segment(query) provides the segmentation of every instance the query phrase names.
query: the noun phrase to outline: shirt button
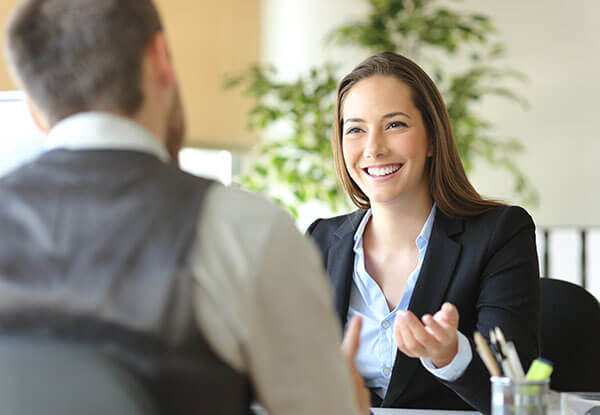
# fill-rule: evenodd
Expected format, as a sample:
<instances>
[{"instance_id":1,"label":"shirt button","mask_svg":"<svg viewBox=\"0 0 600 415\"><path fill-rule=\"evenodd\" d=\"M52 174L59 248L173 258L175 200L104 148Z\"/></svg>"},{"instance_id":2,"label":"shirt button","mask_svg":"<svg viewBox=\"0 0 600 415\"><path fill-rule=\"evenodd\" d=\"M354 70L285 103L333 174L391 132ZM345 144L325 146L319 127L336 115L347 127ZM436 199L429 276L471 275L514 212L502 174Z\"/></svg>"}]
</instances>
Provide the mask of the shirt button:
<instances>
[{"instance_id":1,"label":"shirt button","mask_svg":"<svg viewBox=\"0 0 600 415\"><path fill-rule=\"evenodd\" d=\"M390 326L390 322L388 321L383 321L381 325L382 328L384 329L388 329Z\"/></svg>"},{"instance_id":2,"label":"shirt button","mask_svg":"<svg viewBox=\"0 0 600 415\"><path fill-rule=\"evenodd\" d=\"M386 368L383 369L383 374L387 377L389 377L391 374L391 369L386 367Z\"/></svg>"}]
</instances>

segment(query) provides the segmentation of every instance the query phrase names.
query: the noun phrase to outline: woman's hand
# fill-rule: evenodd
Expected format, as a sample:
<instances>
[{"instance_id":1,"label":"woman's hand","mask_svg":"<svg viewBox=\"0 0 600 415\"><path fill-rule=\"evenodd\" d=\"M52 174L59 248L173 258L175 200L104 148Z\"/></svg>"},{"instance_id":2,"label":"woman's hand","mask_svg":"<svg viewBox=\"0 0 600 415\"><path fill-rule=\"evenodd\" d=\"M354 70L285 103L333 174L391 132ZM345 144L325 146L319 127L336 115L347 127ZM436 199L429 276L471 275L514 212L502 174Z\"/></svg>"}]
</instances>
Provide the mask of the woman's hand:
<instances>
[{"instance_id":1,"label":"woman's hand","mask_svg":"<svg viewBox=\"0 0 600 415\"><path fill-rule=\"evenodd\" d=\"M409 357L429 358L438 369L447 365L454 359L458 351L458 339L457 334L459 315L455 306L449 303L444 303L441 309L432 316L427 314L422 317L421 322L411 311L402 311L398 313L395 319L394 335L398 348Z\"/></svg>"},{"instance_id":2,"label":"woman's hand","mask_svg":"<svg viewBox=\"0 0 600 415\"><path fill-rule=\"evenodd\" d=\"M342 344L342 352L346 359L351 375L357 405L361 415L365 414L366 415L370 414L370 392L365 386L363 378L356 367L355 360L359 348L360 340L360 333L362 326L362 321L360 317L356 316L351 320L345 333Z\"/></svg>"}]
</instances>

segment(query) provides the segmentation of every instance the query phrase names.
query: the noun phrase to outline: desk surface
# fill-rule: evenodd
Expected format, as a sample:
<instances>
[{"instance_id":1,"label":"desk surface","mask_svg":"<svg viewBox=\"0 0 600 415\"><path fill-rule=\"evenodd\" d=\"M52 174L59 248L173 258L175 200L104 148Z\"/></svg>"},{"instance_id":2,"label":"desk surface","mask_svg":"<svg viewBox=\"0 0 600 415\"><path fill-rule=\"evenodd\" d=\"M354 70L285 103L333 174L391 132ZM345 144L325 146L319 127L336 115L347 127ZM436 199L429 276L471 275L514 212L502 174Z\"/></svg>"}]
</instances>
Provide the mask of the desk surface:
<instances>
[{"instance_id":1,"label":"desk surface","mask_svg":"<svg viewBox=\"0 0 600 415\"><path fill-rule=\"evenodd\" d=\"M474 411L461 411L439 410L410 409L402 409L380 408L372 408L373 415L440 415L444 414L455 415L478 415L481 413Z\"/></svg>"},{"instance_id":2,"label":"desk surface","mask_svg":"<svg viewBox=\"0 0 600 415\"><path fill-rule=\"evenodd\" d=\"M463 411L441 410L415 409L404 409L382 408L371 408L373 415L481 415L481 413L476 411ZM552 391L550 391L548 398L548 415L560 415L560 393ZM252 407L257 415L268 415L265 411L256 404Z\"/></svg>"},{"instance_id":3,"label":"desk surface","mask_svg":"<svg viewBox=\"0 0 600 415\"><path fill-rule=\"evenodd\" d=\"M440 410L412 409L404 409L382 408L371 408L374 415L482 415L478 412L474 411L462 411ZM252 407L256 415L267 415L267 413L264 409L259 406L255 404Z\"/></svg>"}]
</instances>

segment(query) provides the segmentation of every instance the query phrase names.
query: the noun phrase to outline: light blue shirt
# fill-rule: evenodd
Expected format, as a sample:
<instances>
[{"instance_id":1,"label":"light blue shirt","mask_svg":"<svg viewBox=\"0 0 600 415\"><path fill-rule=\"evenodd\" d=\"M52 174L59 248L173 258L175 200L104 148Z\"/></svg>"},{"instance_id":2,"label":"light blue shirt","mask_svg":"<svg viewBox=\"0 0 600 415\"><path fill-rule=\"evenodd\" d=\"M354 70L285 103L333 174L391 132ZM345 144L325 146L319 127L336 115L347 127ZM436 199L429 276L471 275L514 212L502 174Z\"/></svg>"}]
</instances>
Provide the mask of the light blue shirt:
<instances>
[{"instance_id":1,"label":"light blue shirt","mask_svg":"<svg viewBox=\"0 0 600 415\"><path fill-rule=\"evenodd\" d=\"M360 346L356 359L357 368L364 377L366 386L374 389L381 398L385 396L391 377L396 355L398 349L396 345L393 333L394 320L398 311L407 310L423 263L435 219L436 205L434 204L426 221L415 241L419 252L417 266L409 276L400 302L396 308L390 312L386 299L380 287L371 277L366 270L363 245L363 234L371 215L371 209L366 212L354 236L354 247L355 257L353 279L350 296L348 315L348 321L355 315L361 315L363 322L360 338ZM429 359L420 359L426 369L436 376L447 381L453 381L462 375L472 359L472 353L470 345L466 337L459 332L458 351L457 355L449 365L441 368L436 368Z\"/></svg>"}]
</instances>

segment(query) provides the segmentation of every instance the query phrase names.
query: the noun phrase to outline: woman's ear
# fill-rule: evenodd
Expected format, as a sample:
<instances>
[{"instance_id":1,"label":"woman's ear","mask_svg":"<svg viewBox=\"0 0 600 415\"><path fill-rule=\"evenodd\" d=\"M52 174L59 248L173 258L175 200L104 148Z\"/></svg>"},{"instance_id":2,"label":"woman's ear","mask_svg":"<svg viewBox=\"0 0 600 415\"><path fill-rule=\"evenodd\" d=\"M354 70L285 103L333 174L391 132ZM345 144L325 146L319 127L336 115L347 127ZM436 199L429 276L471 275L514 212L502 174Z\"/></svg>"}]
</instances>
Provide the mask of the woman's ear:
<instances>
[{"instance_id":1,"label":"woman's ear","mask_svg":"<svg viewBox=\"0 0 600 415\"><path fill-rule=\"evenodd\" d=\"M428 140L427 156L430 157L434 156L433 155L433 142L432 140Z\"/></svg>"}]
</instances>

